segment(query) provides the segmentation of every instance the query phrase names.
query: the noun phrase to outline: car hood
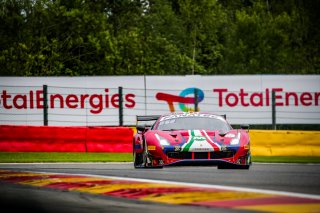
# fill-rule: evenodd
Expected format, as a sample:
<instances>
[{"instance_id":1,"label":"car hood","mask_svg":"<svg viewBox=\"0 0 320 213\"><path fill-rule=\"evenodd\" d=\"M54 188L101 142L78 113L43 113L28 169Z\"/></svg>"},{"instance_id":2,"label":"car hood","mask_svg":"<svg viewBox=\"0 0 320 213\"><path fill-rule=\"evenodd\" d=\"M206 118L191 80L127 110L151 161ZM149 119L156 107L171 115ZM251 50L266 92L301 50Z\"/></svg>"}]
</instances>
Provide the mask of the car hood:
<instances>
[{"instance_id":1,"label":"car hood","mask_svg":"<svg viewBox=\"0 0 320 213\"><path fill-rule=\"evenodd\" d=\"M235 146L231 144L232 139L237 139L240 135L238 130L232 130L223 133L219 131L193 130L185 130L163 131L158 130L153 133L160 135L159 136L166 139L172 146L179 147L180 151L191 152L205 152L218 151L223 150L224 147L229 146ZM239 140L240 142L240 137Z\"/></svg>"}]
</instances>

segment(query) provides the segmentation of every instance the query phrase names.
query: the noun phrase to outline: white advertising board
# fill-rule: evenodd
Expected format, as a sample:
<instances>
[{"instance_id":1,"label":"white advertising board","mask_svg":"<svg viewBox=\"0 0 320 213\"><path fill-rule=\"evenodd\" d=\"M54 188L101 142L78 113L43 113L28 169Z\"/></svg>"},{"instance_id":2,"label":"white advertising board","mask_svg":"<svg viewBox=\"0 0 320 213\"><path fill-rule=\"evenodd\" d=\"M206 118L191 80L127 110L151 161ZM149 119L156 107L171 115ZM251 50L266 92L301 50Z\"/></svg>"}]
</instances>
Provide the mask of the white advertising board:
<instances>
[{"instance_id":1,"label":"white advertising board","mask_svg":"<svg viewBox=\"0 0 320 213\"><path fill-rule=\"evenodd\" d=\"M213 112L219 114L226 114L230 124L272 124L272 91L275 91L276 117L276 124L320 124L320 75L240 75L218 76L205 76L191 75L189 76L107 76L91 77L87 76L77 77L0 77L0 124L37 125L43 125L43 85L47 85L48 120L50 125L80 126L84 125L89 126L119 125L119 100L118 87L123 87L123 125L135 125L136 115L151 115L194 110L195 94L197 91L198 109L204 112Z\"/></svg>"}]
</instances>

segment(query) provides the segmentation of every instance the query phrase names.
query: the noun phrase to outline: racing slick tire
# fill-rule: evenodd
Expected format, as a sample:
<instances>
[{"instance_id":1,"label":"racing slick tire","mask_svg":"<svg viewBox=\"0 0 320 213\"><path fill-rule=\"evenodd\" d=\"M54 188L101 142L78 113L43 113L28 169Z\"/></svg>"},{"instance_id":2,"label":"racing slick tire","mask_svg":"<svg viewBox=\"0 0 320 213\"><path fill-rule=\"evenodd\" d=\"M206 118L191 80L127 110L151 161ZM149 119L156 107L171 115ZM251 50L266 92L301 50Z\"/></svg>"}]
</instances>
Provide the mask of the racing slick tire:
<instances>
[{"instance_id":1,"label":"racing slick tire","mask_svg":"<svg viewBox=\"0 0 320 213\"><path fill-rule=\"evenodd\" d=\"M149 155L146 142L145 144L144 142L143 147L143 152L141 153L136 153L136 152L133 148L133 158L134 168L163 168L163 166L161 165L154 165L152 164L152 160Z\"/></svg>"},{"instance_id":2,"label":"racing slick tire","mask_svg":"<svg viewBox=\"0 0 320 213\"><path fill-rule=\"evenodd\" d=\"M135 142L133 139L133 160L134 168L139 168L141 167L143 162L143 158L142 153L137 153L135 149Z\"/></svg>"},{"instance_id":3,"label":"racing slick tire","mask_svg":"<svg viewBox=\"0 0 320 213\"><path fill-rule=\"evenodd\" d=\"M155 165L154 166L152 156L149 154L148 150L148 146L146 142L144 142L143 150L142 155L142 166L143 168L160 169L164 167L161 165Z\"/></svg>"},{"instance_id":4,"label":"racing slick tire","mask_svg":"<svg viewBox=\"0 0 320 213\"><path fill-rule=\"evenodd\" d=\"M141 166L143 162L143 160L142 153L136 153L134 150L133 155L134 167L137 168L141 167Z\"/></svg>"}]
</instances>

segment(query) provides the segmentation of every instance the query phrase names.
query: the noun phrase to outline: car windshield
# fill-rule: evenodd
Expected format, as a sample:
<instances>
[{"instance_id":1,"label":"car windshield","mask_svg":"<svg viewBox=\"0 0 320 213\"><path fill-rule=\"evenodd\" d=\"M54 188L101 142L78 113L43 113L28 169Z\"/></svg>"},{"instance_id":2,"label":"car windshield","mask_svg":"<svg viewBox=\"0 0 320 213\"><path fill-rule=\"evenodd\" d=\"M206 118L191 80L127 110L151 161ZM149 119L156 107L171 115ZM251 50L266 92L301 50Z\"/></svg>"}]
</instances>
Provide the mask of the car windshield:
<instances>
[{"instance_id":1,"label":"car windshield","mask_svg":"<svg viewBox=\"0 0 320 213\"><path fill-rule=\"evenodd\" d=\"M155 129L164 131L166 130L170 131L171 130L216 130L226 132L230 130L231 128L229 124L223 120L218 118L198 117L179 117L181 118L176 118L166 119L159 122Z\"/></svg>"}]
</instances>

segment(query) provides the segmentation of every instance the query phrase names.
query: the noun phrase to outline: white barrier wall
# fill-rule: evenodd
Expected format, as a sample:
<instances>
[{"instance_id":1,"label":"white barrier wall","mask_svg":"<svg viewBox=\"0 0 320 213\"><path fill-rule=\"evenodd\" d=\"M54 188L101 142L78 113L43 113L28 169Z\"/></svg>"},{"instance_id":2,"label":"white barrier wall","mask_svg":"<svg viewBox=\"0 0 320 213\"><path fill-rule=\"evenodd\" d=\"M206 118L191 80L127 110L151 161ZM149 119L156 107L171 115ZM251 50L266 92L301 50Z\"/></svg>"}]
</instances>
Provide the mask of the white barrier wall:
<instances>
[{"instance_id":1,"label":"white barrier wall","mask_svg":"<svg viewBox=\"0 0 320 213\"><path fill-rule=\"evenodd\" d=\"M276 115L276 124L320 124L320 75L242 75L220 76L121 76L79 77L0 77L0 124L18 124L43 125L43 85L48 85L48 111L49 125L119 125L118 111L118 87L123 87L123 101L124 125L135 125L135 115L150 115L167 113L171 111L179 112L194 109L194 91L197 90L200 111L213 112L220 114L226 114L230 124L272 124L272 118L272 91L275 91Z\"/></svg>"}]
</instances>

